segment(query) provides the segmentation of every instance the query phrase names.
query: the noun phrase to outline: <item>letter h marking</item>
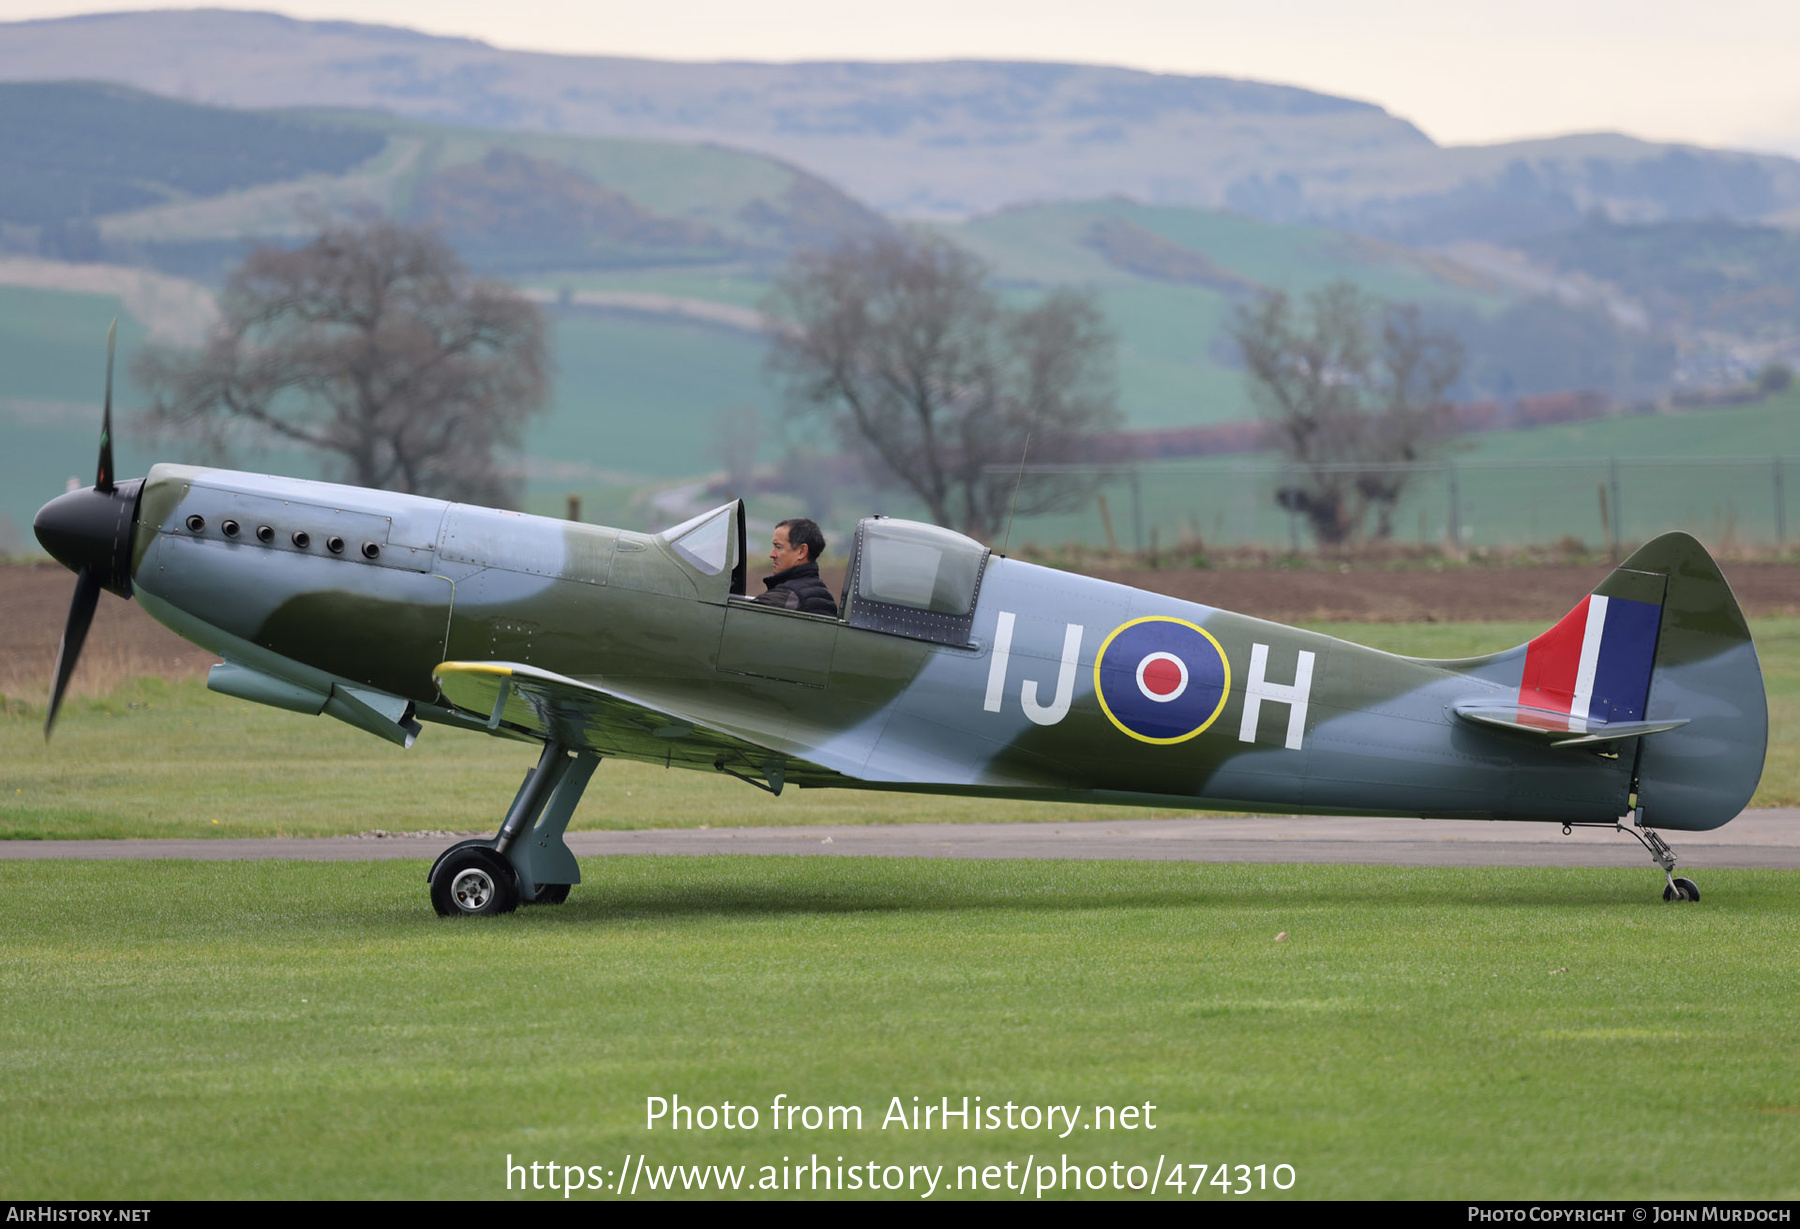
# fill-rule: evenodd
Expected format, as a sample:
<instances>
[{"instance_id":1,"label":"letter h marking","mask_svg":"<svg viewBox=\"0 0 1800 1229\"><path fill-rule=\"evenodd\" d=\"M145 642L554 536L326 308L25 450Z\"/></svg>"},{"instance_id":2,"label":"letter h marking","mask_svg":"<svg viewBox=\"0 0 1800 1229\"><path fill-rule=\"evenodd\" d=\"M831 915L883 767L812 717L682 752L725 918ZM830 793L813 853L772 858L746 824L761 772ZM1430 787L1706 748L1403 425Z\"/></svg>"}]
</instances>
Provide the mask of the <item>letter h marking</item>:
<instances>
[{"instance_id":1,"label":"letter h marking","mask_svg":"<svg viewBox=\"0 0 1800 1229\"><path fill-rule=\"evenodd\" d=\"M1304 650L1298 652L1295 680L1291 686L1270 682L1266 677L1269 645L1253 644L1239 735L1240 742L1256 742L1260 706L1264 700L1288 704L1289 708L1285 747L1296 750L1301 748L1309 698L1315 654Z\"/></svg>"}]
</instances>

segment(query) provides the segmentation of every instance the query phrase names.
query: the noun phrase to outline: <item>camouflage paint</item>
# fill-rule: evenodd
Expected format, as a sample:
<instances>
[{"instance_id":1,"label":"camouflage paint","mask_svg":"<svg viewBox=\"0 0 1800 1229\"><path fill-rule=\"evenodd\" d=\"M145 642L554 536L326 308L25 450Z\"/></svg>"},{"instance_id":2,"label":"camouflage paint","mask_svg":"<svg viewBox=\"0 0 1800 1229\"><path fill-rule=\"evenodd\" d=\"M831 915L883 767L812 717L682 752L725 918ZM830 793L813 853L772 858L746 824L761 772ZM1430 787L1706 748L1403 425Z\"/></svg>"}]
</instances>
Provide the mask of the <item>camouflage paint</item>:
<instances>
[{"instance_id":1,"label":"camouflage paint","mask_svg":"<svg viewBox=\"0 0 1800 1229\"><path fill-rule=\"evenodd\" d=\"M1760 677L1746 627L1716 567L1692 539L1659 538L1605 580L1598 593L1645 601L1669 579L1648 715L1680 713L1691 726L1599 748L1559 748L1457 718L1455 705L1515 701L1525 649L1455 663L1415 660L1196 604L994 556L987 561L968 646L942 645L729 599L730 569L712 576L683 559L660 537L326 484L158 465L146 485L134 555L149 610L229 658L254 652L266 673L293 669L417 701L420 718L483 726L500 702L496 733L551 735L570 748L787 783L1262 810L1608 822L1628 811L1635 782L1650 823L1671 828L1716 826L1754 791L1767 732ZM1205 730L1166 745L1133 737L1105 714L1095 690L1096 658L1110 635L1139 619L1192 625L1216 643L1229 667L1229 685ZM223 517L276 526L272 544L217 532ZM329 533L377 546L376 558L322 551ZM1302 656L1311 655L1303 718L1296 715ZM293 526L314 535L306 550L291 545ZM439 661L474 663L434 677Z\"/></svg>"}]
</instances>

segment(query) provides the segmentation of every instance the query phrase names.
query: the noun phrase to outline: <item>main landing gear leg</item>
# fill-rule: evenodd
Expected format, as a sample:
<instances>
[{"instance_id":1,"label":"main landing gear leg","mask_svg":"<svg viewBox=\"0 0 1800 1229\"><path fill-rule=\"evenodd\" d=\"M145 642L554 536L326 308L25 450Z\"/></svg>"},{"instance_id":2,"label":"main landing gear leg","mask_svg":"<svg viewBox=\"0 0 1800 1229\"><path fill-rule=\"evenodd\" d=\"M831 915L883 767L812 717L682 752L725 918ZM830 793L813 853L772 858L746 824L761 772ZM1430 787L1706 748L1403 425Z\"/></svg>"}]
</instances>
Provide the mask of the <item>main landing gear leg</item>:
<instances>
[{"instance_id":1,"label":"main landing gear leg","mask_svg":"<svg viewBox=\"0 0 1800 1229\"><path fill-rule=\"evenodd\" d=\"M1645 826L1643 820L1643 808L1639 806L1633 810L1633 827L1617 824L1618 829L1631 835L1640 841L1665 874L1666 885L1663 891L1664 902L1699 902L1700 892L1693 880L1672 875L1678 858L1671 847L1653 830Z\"/></svg>"},{"instance_id":2,"label":"main landing gear leg","mask_svg":"<svg viewBox=\"0 0 1800 1229\"><path fill-rule=\"evenodd\" d=\"M562 838L575 808L600 759L589 752L571 754L557 742L548 741L536 767L527 774L494 838L464 841L441 853L428 875L434 908L440 916L489 915L513 911L520 904L561 904L567 899L571 885L581 882L579 865Z\"/></svg>"}]
</instances>

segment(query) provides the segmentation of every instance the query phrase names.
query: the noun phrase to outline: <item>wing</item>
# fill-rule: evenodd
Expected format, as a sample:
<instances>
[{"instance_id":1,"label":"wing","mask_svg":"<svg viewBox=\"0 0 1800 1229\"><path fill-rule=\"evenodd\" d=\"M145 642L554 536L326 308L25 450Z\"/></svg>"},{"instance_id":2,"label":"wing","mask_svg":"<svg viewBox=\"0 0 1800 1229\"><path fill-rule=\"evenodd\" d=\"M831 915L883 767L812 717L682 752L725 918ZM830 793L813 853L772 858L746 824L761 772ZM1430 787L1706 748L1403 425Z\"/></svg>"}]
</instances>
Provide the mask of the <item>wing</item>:
<instances>
[{"instance_id":1,"label":"wing","mask_svg":"<svg viewBox=\"0 0 1800 1229\"><path fill-rule=\"evenodd\" d=\"M555 740L565 747L668 766L722 771L778 794L785 782L807 785L848 784L842 774L663 709L613 693L598 686L522 664L489 662L443 662L433 672L443 696L460 709L484 717L491 730L503 725Z\"/></svg>"}]
</instances>

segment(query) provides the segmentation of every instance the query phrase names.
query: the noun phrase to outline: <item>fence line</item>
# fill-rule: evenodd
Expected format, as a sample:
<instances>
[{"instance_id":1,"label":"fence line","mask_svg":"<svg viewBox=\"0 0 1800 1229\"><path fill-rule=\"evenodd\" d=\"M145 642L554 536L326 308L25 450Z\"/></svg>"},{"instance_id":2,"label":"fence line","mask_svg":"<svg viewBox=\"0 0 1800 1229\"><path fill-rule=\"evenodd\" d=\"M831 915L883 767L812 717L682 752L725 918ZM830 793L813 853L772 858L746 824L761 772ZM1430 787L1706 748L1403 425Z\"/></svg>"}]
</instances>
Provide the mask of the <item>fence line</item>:
<instances>
[{"instance_id":1,"label":"fence line","mask_svg":"<svg viewBox=\"0 0 1800 1229\"><path fill-rule=\"evenodd\" d=\"M1399 476L1400 496L1388 510L1392 539L1466 547L1543 545L1570 538L1618 551L1628 544L1679 528L1715 546L1786 545L1785 472L1799 457L1783 454L1757 457L1675 457L1547 458L1539 460L1451 459L1424 462L1340 463L1316 466L1248 459L1026 465L1022 474L1075 480L1071 506L1062 511L1018 516L1012 538L1042 546L1069 544L1114 546L1111 518L1129 508L1131 547L1138 552L1186 543L1296 550L1312 544L1307 519L1278 500L1279 490L1297 485L1307 474ZM994 475L1012 478L1021 472L1017 466L993 466ZM1364 536L1375 536L1372 510Z\"/></svg>"}]
</instances>

